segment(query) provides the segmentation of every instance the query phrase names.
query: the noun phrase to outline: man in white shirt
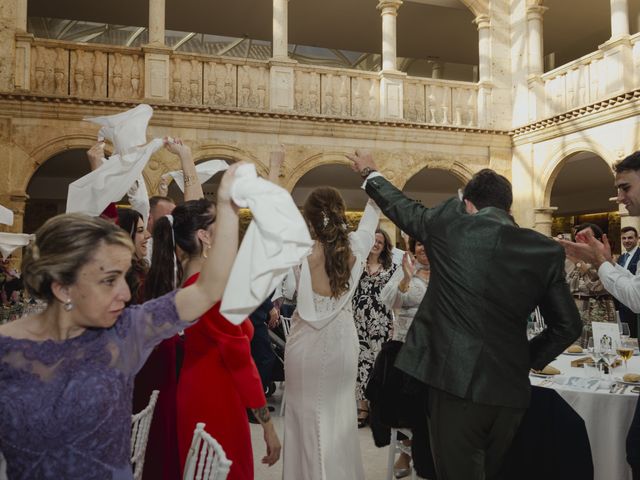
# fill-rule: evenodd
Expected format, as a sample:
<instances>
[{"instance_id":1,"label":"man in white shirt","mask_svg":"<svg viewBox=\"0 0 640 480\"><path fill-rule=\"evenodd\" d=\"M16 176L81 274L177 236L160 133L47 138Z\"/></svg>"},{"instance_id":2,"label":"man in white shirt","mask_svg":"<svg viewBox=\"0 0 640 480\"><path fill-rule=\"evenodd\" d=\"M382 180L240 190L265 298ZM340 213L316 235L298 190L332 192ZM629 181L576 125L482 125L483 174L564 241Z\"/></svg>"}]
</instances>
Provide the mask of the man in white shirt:
<instances>
[{"instance_id":1,"label":"man in white shirt","mask_svg":"<svg viewBox=\"0 0 640 480\"><path fill-rule=\"evenodd\" d=\"M568 256L573 259L588 262L598 268L598 275L606 289L619 301L635 313L640 313L640 277L630 271L623 266L613 262L610 245L606 236L603 236L603 242L598 241L590 230L586 229L576 236L576 243L560 241L564 247ZM640 216L640 150L630 155L615 166L615 185L617 189L617 202L625 205L630 215L635 216ZM627 437L627 461L632 467L634 479L640 478L640 401L636 407L634 418Z\"/></svg>"}]
</instances>

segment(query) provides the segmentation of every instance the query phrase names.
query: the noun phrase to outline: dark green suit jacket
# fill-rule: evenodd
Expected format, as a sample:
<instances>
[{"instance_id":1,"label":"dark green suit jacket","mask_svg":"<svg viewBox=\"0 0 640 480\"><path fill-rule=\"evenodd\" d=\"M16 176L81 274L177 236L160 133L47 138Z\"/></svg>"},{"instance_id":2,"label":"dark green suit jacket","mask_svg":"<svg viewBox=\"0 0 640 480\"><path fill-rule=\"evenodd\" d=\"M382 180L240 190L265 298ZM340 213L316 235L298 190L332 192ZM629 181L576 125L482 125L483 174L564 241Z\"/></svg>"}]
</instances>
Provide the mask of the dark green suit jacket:
<instances>
[{"instance_id":1,"label":"dark green suit jacket","mask_svg":"<svg viewBox=\"0 0 640 480\"><path fill-rule=\"evenodd\" d=\"M564 251L556 242L530 229L519 228L505 211L492 207L484 208L474 215L466 214L464 203L455 197L432 209L408 198L383 177L377 176L367 180L366 192L380 207L386 216L402 230L425 245L432 266L429 286L396 362L397 367L433 387L480 404L521 408L528 407L530 395L529 368L542 369L576 339L582 332L582 322L565 280ZM526 335L528 316L538 305L547 325L544 332L529 342Z\"/></svg>"}]
</instances>

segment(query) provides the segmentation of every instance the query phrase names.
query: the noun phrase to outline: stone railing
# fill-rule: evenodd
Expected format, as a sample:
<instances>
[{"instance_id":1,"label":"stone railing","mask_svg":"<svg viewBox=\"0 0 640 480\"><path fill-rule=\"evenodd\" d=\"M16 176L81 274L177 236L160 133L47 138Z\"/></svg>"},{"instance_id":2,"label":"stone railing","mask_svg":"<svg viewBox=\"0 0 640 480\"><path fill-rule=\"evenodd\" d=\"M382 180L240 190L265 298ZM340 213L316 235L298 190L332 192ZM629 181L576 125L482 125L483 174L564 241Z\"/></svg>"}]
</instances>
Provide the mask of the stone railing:
<instances>
[{"instance_id":1,"label":"stone railing","mask_svg":"<svg viewBox=\"0 0 640 480\"><path fill-rule=\"evenodd\" d=\"M404 116L406 120L429 124L450 125L461 127L477 127L477 103L478 89L477 85L472 83L448 81L408 77L404 83Z\"/></svg>"},{"instance_id":2,"label":"stone railing","mask_svg":"<svg viewBox=\"0 0 640 480\"><path fill-rule=\"evenodd\" d=\"M607 96L606 67L604 52L598 50L553 70L542 75L544 86L545 107L544 116L549 117L602 100Z\"/></svg>"},{"instance_id":3,"label":"stone railing","mask_svg":"<svg viewBox=\"0 0 640 480\"><path fill-rule=\"evenodd\" d=\"M30 68L24 90L37 94L96 100L118 100L141 101L152 96L145 94L145 68L150 68L149 76L154 74L153 67L145 67L145 49L103 45L90 45L34 38L30 45ZM177 106L271 111L270 95L272 78L270 62L178 53L168 50L161 54L169 65L162 75L166 78L168 96L163 100ZM308 116L321 116L370 120L381 120L380 94L381 82L379 73L292 63L293 73L292 97L293 103L289 113ZM404 112L401 121L467 128L478 127L478 85L473 83L408 77L403 77L402 82Z\"/></svg>"}]
</instances>

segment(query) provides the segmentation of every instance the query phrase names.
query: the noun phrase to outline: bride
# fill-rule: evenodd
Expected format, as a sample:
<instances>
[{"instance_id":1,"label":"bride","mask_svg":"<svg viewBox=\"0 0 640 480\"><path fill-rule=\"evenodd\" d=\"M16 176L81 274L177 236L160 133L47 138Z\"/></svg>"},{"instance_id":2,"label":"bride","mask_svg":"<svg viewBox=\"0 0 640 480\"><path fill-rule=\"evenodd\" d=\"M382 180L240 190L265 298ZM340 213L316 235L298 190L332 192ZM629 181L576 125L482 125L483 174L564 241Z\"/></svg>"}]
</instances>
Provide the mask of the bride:
<instances>
[{"instance_id":1,"label":"bride","mask_svg":"<svg viewBox=\"0 0 640 480\"><path fill-rule=\"evenodd\" d=\"M351 305L351 300L369 253L374 243L379 211L371 201L367 205L357 231L348 234L344 202L338 191L328 186L314 189L306 201L303 212L315 242L311 253L302 264L298 292L298 305L293 317L293 326L287 341L285 361L286 393L284 449L284 480L328 480L339 479L362 480L364 476L359 443L355 405L355 394L359 346Z\"/></svg>"}]
</instances>

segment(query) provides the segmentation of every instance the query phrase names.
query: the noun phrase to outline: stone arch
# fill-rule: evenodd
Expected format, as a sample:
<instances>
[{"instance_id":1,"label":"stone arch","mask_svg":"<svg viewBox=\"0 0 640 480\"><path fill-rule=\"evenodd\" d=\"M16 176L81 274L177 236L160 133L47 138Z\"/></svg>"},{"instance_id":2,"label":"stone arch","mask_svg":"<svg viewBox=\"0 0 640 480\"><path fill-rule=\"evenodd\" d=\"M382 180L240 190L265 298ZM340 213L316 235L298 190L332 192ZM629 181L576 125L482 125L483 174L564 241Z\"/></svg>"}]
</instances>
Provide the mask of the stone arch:
<instances>
[{"instance_id":1,"label":"stone arch","mask_svg":"<svg viewBox=\"0 0 640 480\"><path fill-rule=\"evenodd\" d=\"M237 147L221 144L211 144L198 147L193 153L193 157L196 164L204 160L214 158L226 160L231 162L244 161L256 164L256 169L259 175L267 176L269 170L269 166L262 162L253 154Z\"/></svg>"},{"instance_id":2,"label":"stone arch","mask_svg":"<svg viewBox=\"0 0 640 480\"><path fill-rule=\"evenodd\" d=\"M15 190L26 194L27 188L38 168L48 160L68 150L83 149L87 150L96 143L96 134L84 134L80 133L67 135L50 140L40 145L28 153L28 159L21 167L21 174L13 176L21 183L17 185Z\"/></svg>"},{"instance_id":3,"label":"stone arch","mask_svg":"<svg viewBox=\"0 0 640 480\"><path fill-rule=\"evenodd\" d=\"M354 152L351 150L346 152L339 152L335 151L331 152L322 152L311 156L301 162L294 168L290 172L287 176L286 182L284 188L291 192L302 177L318 166L330 164L336 164L350 166L351 162L344 156L348 153L350 154Z\"/></svg>"},{"instance_id":4,"label":"stone arch","mask_svg":"<svg viewBox=\"0 0 640 480\"><path fill-rule=\"evenodd\" d=\"M426 164L422 163L417 163L413 165L408 169L403 172L403 176L395 182L397 187L402 190L413 177L424 170L432 169L445 171L451 174L464 185L470 180L474 172L467 166L457 160L450 163L446 161L437 161L427 160Z\"/></svg>"},{"instance_id":5,"label":"stone arch","mask_svg":"<svg viewBox=\"0 0 640 480\"><path fill-rule=\"evenodd\" d=\"M615 156L605 148L597 143L584 141L580 141L563 146L551 155L545 165L540 180L542 197L539 205L543 208L549 208L551 205L551 195L554 184L557 177L568 159L574 155L583 152L589 152L598 156L612 168Z\"/></svg>"},{"instance_id":6,"label":"stone arch","mask_svg":"<svg viewBox=\"0 0 640 480\"><path fill-rule=\"evenodd\" d=\"M488 0L461 0L461 1L476 17L482 15L489 15L489 9Z\"/></svg>"}]
</instances>

